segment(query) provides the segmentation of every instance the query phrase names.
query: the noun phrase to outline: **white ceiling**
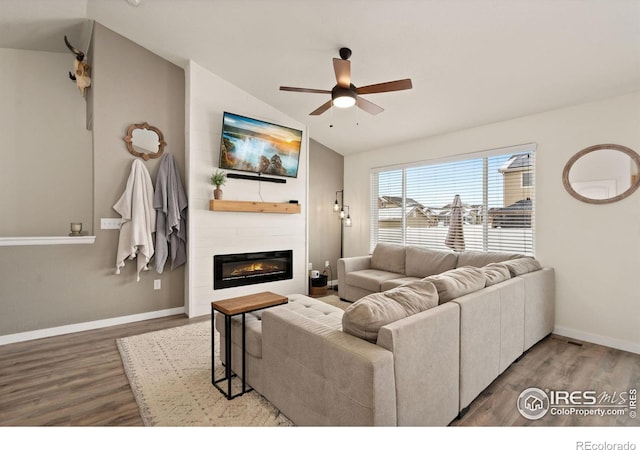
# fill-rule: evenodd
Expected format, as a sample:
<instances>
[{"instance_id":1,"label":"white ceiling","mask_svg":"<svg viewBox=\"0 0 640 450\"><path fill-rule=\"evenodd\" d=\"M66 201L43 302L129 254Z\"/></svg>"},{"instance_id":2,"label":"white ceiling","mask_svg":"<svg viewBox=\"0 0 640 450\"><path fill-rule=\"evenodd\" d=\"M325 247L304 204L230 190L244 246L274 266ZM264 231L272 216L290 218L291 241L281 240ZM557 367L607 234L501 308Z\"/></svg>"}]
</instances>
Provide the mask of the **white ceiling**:
<instances>
[{"instance_id":1,"label":"white ceiling","mask_svg":"<svg viewBox=\"0 0 640 450\"><path fill-rule=\"evenodd\" d=\"M48 50L57 43L58 51L66 51L61 37L89 17L182 67L190 59L310 127L310 137L344 155L444 133L640 90L640 0L207 0L139 0L139 6L131 6L137 0L0 0L0 47L35 48L41 43ZM343 45L352 48L352 82L357 86L411 77L413 90L365 96L386 110L375 117L355 108L329 111L320 116L308 116L311 111L329 99L329 95L279 92L279 85L327 89L336 85L331 61Z\"/></svg>"}]
</instances>

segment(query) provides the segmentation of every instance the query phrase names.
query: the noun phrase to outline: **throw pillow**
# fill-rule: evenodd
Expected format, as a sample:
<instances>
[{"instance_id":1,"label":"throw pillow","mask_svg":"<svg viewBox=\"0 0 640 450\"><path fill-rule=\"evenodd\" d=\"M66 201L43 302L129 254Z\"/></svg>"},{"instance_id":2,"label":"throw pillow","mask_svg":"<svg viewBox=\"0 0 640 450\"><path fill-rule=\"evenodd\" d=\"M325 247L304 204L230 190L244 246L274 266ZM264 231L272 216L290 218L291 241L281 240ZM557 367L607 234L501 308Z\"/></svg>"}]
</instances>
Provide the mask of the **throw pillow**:
<instances>
[{"instance_id":1,"label":"throw pillow","mask_svg":"<svg viewBox=\"0 0 640 450\"><path fill-rule=\"evenodd\" d=\"M378 243L373 251L371 261L371 268L384 271L403 274L405 273L405 247L397 244Z\"/></svg>"},{"instance_id":2,"label":"throw pillow","mask_svg":"<svg viewBox=\"0 0 640 450\"><path fill-rule=\"evenodd\" d=\"M370 294L362 298L351 305L345 310L342 320L343 331L376 344L379 329L388 324L426 310L438 305L438 294L434 285L428 281L418 280L384 292Z\"/></svg>"},{"instance_id":3,"label":"throw pillow","mask_svg":"<svg viewBox=\"0 0 640 450\"><path fill-rule=\"evenodd\" d=\"M439 300L439 305L466 294L485 288L486 281L484 273L481 269L469 266L457 268L438 275L431 276L424 279L431 282L435 285L438 292Z\"/></svg>"},{"instance_id":4,"label":"throw pillow","mask_svg":"<svg viewBox=\"0 0 640 450\"><path fill-rule=\"evenodd\" d=\"M511 278L511 274L508 267L502 263L492 263L481 268L485 276L486 280L486 286L490 286L507 280Z\"/></svg>"},{"instance_id":5,"label":"throw pillow","mask_svg":"<svg viewBox=\"0 0 640 450\"><path fill-rule=\"evenodd\" d=\"M542 268L539 262L535 259L531 257L524 257L522 258L516 259L503 262L504 265L508 267L512 277L522 275L531 272L539 270Z\"/></svg>"}]
</instances>

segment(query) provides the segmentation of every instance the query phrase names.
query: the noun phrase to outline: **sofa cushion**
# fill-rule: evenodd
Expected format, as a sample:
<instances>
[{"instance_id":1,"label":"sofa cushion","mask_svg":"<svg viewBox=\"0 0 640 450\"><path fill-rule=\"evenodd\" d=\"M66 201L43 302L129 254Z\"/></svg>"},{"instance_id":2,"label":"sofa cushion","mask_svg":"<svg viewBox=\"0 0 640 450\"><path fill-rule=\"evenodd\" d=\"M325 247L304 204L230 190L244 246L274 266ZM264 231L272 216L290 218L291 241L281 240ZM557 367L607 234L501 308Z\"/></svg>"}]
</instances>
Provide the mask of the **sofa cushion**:
<instances>
[{"instance_id":1,"label":"sofa cushion","mask_svg":"<svg viewBox=\"0 0 640 450\"><path fill-rule=\"evenodd\" d=\"M385 243L378 243L373 251L371 261L371 268L374 269L396 273L403 274L405 273L405 247L401 245Z\"/></svg>"},{"instance_id":2,"label":"sofa cushion","mask_svg":"<svg viewBox=\"0 0 640 450\"><path fill-rule=\"evenodd\" d=\"M387 280L381 283L381 291L386 291L414 281L419 281L422 277L419 278L415 277L402 277L398 278Z\"/></svg>"},{"instance_id":3,"label":"sofa cushion","mask_svg":"<svg viewBox=\"0 0 640 450\"><path fill-rule=\"evenodd\" d=\"M478 268L468 266L454 269L441 274L428 277L424 279L433 283L437 289L439 298L439 304L445 303L453 299L484 288L486 283L484 272Z\"/></svg>"},{"instance_id":4,"label":"sofa cushion","mask_svg":"<svg viewBox=\"0 0 640 450\"><path fill-rule=\"evenodd\" d=\"M299 294L288 295L288 303L275 307L288 309L331 328L339 330L342 328L342 320L343 310L339 308L318 300ZM267 309L250 312L245 314L245 338L246 352L251 355L257 358L262 358L262 314ZM242 315L237 315L232 317L232 340L235 345L241 345L242 337ZM215 313L215 325L220 334L221 342L224 342L225 336L224 314Z\"/></svg>"},{"instance_id":5,"label":"sofa cushion","mask_svg":"<svg viewBox=\"0 0 640 450\"><path fill-rule=\"evenodd\" d=\"M422 278L447 271L456 267L458 257L456 253L447 251L435 250L421 247L409 246L406 249L405 274L410 277Z\"/></svg>"},{"instance_id":6,"label":"sofa cushion","mask_svg":"<svg viewBox=\"0 0 640 450\"><path fill-rule=\"evenodd\" d=\"M330 328L340 330L342 326L342 318L344 311L337 307L326 303L320 300L314 299L301 294L293 294L288 296L289 300L287 304L277 306L280 308L285 308ZM267 310L261 310L260 313Z\"/></svg>"},{"instance_id":7,"label":"sofa cushion","mask_svg":"<svg viewBox=\"0 0 640 450\"><path fill-rule=\"evenodd\" d=\"M508 267L503 263L491 263L481 268L485 276L486 280L486 286L490 286L507 280L511 278L511 274Z\"/></svg>"},{"instance_id":8,"label":"sofa cushion","mask_svg":"<svg viewBox=\"0 0 640 450\"><path fill-rule=\"evenodd\" d=\"M346 284L373 292L379 292L381 289L381 284L385 281L392 279L404 277L401 274L374 269L366 269L353 272L350 272L345 275L345 280Z\"/></svg>"},{"instance_id":9,"label":"sofa cushion","mask_svg":"<svg viewBox=\"0 0 640 450\"><path fill-rule=\"evenodd\" d=\"M496 263L519 258L521 258L525 255L515 253L495 252L469 251L464 251L458 255L457 267L469 266L476 267L482 267L492 263Z\"/></svg>"},{"instance_id":10,"label":"sofa cushion","mask_svg":"<svg viewBox=\"0 0 640 450\"><path fill-rule=\"evenodd\" d=\"M355 302L345 310L342 320L343 331L352 335L374 343L377 341L378 332L381 327L388 324L434 307L438 305L438 294L435 286L430 281L418 280L384 292L371 294Z\"/></svg>"},{"instance_id":11,"label":"sofa cushion","mask_svg":"<svg viewBox=\"0 0 640 450\"><path fill-rule=\"evenodd\" d=\"M540 263L535 259L531 257L524 257L516 259L507 261L503 263L508 269L513 277L536 271L541 269Z\"/></svg>"}]
</instances>

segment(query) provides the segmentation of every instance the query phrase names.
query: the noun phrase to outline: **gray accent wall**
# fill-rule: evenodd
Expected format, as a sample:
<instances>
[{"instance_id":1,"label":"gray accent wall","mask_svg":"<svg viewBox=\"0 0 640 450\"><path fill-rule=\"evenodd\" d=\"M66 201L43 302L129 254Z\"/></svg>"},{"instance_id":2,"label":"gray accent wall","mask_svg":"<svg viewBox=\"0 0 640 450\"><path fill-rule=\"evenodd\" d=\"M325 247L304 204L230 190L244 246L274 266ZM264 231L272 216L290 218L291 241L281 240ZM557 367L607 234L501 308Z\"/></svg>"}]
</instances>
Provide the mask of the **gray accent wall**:
<instances>
[{"instance_id":1,"label":"gray accent wall","mask_svg":"<svg viewBox=\"0 0 640 450\"><path fill-rule=\"evenodd\" d=\"M0 160L0 237L11 237L63 235L70 232L70 222L82 222L86 231L91 232L92 202L92 161L91 134L85 127L85 101L67 74L72 67L73 54L11 49L0 49Z\"/></svg>"},{"instance_id":2,"label":"gray accent wall","mask_svg":"<svg viewBox=\"0 0 640 450\"><path fill-rule=\"evenodd\" d=\"M145 121L161 130L167 143L165 150L174 154L185 184L185 85L183 69L172 64L132 42L96 23L88 57L92 66L93 85L89 92L89 105L93 105L93 230L97 240L91 245L0 247L0 336L81 323L184 307L184 266L172 272L167 267L162 275L154 271L142 272L141 282L136 282L135 261L128 261L119 276L114 274L119 230L100 230L100 217L119 217L112 208L122 193L134 158L127 150L122 138L130 124ZM158 160L145 162L155 183ZM59 187L50 183L41 183L42 190L56 191ZM161 290L153 290L154 279L161 279Z\"/></svg>"},{"instance_id":3,"label":"gray accent wall","mask_svg":"<svg viewBox=\"0 0 640 450\"><path fill-rule=\"evenodd\" d=\"M337 280L337 263L340 253L340 230L341 222L337 214L332 210L336 197L336 191L343 189L343 163L344 157L331 149L313 140L310 140L309 180L309 260L315 269L321 272L325 269L325 261L330 261L332 275L329 279ZM349 194L348 191L345 195L345 203L349 204Z\"/></svg>"}]
</instances>

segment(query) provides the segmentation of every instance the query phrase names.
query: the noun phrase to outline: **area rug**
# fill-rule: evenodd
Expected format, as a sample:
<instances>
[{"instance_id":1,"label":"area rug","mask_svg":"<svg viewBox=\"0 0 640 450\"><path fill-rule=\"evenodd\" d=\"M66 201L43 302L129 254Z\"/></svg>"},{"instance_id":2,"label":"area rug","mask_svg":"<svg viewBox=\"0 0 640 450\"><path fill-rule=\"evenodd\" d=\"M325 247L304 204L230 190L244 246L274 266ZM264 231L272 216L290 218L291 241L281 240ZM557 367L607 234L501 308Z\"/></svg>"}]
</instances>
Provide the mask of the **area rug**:
<instances>
[{"instance_id":1,"label":"area rug","mask_svg":"<svg viewBox=\"0 0 640 450\"><path fill-rule=\"evenodd\" d=\"M229 401L211 384L211 321L199 323L118 339L117 346L143 421L146 426L292 426L291 422L257 392L253 391ZM224 370L219 361L219 336L216 336L216 378L220 378Z\"/></svg>"}]
</instances>

